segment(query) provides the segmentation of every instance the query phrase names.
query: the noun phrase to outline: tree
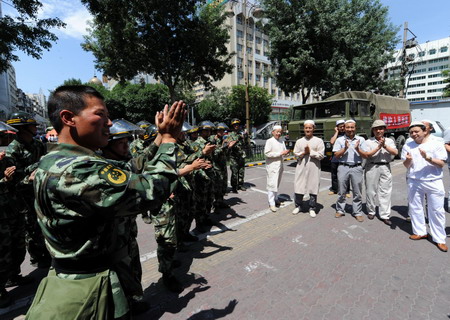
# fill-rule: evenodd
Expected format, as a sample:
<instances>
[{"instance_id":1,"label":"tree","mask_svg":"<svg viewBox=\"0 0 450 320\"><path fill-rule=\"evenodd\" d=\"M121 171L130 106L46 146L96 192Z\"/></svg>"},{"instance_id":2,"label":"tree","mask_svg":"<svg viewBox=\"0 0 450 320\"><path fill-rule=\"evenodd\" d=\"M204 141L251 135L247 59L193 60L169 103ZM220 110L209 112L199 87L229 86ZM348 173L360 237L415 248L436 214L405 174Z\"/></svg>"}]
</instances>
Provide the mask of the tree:
<instances>
[{"instance_id":1,"label":"tree","mask_svg":"<svg viewBox=\"0 0 450 320\"><path fill-rule=\"evenodd\" d=\"M232 118L232 115L229 100L230 88L221 88L214 90L205 97L198 105L197 110L199 115L201 119L216 122L216 121L229 123Z\"/></svg>"},{"instance_id":2,"label":"tree","mask_svg":"<svg viewBox=\"0 0 450 320\"><path fill-rule=\"evenodd\" d=\"M323 91L327 92L327 96L346 90L368 90L380 87L384 80L380 76L382 68L388 61L397 41L396 35L397 29L389 22L387 17L388 9L380 4L379 0L262 0L268 22L265 26L271 40L271 49L269 53L269 57L275 69L277 83L283 91L291 93L301 91L303 102L307 100L312 90Z\"/></svg>"},{"instance_id":3,"label":"tree","mask_svg":"<svg viewBox=\"0 0 450 320\"><path fill-rule=\"evenodd\" d=\"M448 83L444 89L443 93L443 97L450 97L450 70L445 70L441 72L443 73L442 74L445 79L443 81L444 83Z\"/></svg>"},{"instance_id":4,"label":"tree","mask_svg":"<svg viewBox=\"0 0 450 320\"><path fill-rule=\"evenodd\" d=\"M44 49L49 50L52 46L51 42L58 40L55 34L49 31L53 28L60 28L66 26L63 22L57 18L38 19L37 15L39 10L42 6L41 2L37 0L11 0L12 5L17 11L18 15L14 17L7 15L0 17L0 74L8 69L8 63L14 61L19 61L19 57L12 52L19 50L37 59L41 58Z\"/></svg>"},{"instance_id":5,"label":"tree","mask_svg":"<svg viewBox=\"0 0 450 320\"><path fill-rule=\"evenodd\" d=\"M268 121L269 120L269 116L272 111L271 103L272 105L273 96L268 93L267 89L255 86L250 86L249 89L250 111L250 120L253 126L258 126ZM229 100L232 116L238 118L242 120L245 119L245 85L239 85L237 86L233 86L230 95Z\"/></svg>"},{"instance_id":6,"label":"tree","mask_svg":"<svg viewBox=\"0 0 450 320\"><path fill-rule=\"evenodd\" d=\"M120 0L82 0L94 17L90 35L86 37L83 45L84 49L93 53L96 58L96 66L109 76L123 81L131 78L141 72L153 75L168 87L171 100L177 99L176 90L181 81L190 86L197 82L202 84L209 90L213 81L221 79L225 74L231 72L232 67L229 63L232 55L228 52L226 44L230 39L226 28L223 23L226 18L223 8L205 5L205 1L194 0L180 1L171 0L161 1L135 0L130 1Z\"/></svg>"}]
</instances>

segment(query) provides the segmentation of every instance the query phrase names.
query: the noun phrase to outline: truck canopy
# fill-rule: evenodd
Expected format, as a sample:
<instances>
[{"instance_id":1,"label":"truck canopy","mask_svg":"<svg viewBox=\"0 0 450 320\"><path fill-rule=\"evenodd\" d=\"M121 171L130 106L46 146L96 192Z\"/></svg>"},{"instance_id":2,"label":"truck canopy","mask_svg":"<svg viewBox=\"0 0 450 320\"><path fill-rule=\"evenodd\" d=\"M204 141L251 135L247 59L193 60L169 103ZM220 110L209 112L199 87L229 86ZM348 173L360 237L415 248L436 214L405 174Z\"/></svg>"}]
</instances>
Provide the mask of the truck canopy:
<instances>
[{"instance_id":1,"label":"truck canopy","mask_svg":"<svg viewBox=\"0 0 450 320\"><path fill-rule=\"evenodd\" d=\"M393 114L405 114L410 113L409 104L409 100L388 96L382 95L378 95L370 92L356 91L347 91L331 96L323 101L328 101L345 99L368 100L372 105L373 103L376 107L375 115L377 120L380 113Z\"/></svg>"}]
</instances>

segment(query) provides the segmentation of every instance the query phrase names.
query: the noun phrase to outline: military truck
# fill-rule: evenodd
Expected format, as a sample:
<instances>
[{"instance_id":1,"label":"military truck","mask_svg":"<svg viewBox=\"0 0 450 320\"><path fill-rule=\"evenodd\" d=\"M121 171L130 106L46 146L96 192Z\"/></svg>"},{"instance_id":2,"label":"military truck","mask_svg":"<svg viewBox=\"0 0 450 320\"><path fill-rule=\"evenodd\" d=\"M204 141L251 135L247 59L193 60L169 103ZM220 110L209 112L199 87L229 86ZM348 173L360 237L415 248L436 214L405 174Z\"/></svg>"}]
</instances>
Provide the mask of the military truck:
<instances>
[{"instance_id":1,"label":"military truck","mask_svg":"<svg viewBox=\"0 0 450 320\"><path fill-rule=\"evenodd\" d=\"M357 134L367 139L371 136L371 126L374 120L379 119L383 120L387 125L386 136L394 140L399 150L399 155L406 140L409 125L411 121L411 115L408 100L382 95L378 95L370 92L352 91L346 91L330 97L322 101L293 107L291 117L288 126L290 140L289 147L293 149L296 139L303 137L303 124L305 120L314 120L316 125L315 135L323 139L325 143L325 163L332 159L332 146L329 141L335 132L335 124L337 120L342 119L346 120L351 119L355 120L357 125Z\"/></svg>"}]
</instances>

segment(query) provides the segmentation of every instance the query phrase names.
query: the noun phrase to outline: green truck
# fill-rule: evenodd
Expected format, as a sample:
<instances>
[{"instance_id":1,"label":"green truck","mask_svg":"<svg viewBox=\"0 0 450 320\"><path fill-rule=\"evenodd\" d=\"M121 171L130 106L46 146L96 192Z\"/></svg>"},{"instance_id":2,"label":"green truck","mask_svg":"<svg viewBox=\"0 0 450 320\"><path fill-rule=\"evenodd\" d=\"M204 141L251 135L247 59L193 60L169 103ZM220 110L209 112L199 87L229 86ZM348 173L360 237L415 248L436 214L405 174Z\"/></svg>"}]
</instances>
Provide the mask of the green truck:
<instances>
[{"instance_id":1,"label":"green truck","mask_svg":"<svg viewBox=\"0 0 450 320\"><path fill-rule=\"evenodd\" d=\"M332 154L332 146L329 139L334 135L336 121L340 119L346 120L351 119L355 120L357 125L357 134L367 139L371 136L371 126L374 120L381 119L387 124L386 136L394 140L400 152L406 140L409 125L411 121L411 115L408 100L389 96L375 94L370 92L352 91L346 91L330 97L322 101L313 103L305 104L293 107L290 121L288 125L289 137L288 148L293 149L296 140L303 136L303 124L305 120L314 120L316 125L315 135L323 139L325 143L325 162L331 160Z\"/></svg>"}]
</instances>

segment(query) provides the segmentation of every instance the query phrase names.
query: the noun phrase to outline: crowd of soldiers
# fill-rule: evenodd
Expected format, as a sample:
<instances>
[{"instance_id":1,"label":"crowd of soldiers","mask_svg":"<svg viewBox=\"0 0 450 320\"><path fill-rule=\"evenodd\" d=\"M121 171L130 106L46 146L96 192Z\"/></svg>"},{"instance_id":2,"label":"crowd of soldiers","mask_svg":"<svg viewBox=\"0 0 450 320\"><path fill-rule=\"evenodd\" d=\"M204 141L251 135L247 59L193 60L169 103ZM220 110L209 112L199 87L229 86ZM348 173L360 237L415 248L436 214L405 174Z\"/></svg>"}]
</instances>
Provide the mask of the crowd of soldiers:
<instances>
[{"instance_id":1,"label":"crowd of soldiers","mask_svg":"<svg viewBox=\"0 0 450 320\"><path fill-rule=\"evenodd\" d=\"M117 119L102 128L98 123L90 122L83 110L91 110L91 100L105 109L101 95L90 87L68 86L57 89L49 101L49 112L52 123L59 134L59 143L44 143L36 137L38 124L30 115L22 112L14 113L7 122L0 127L0 132L16 131L16 138L0 156L2 200L0 242L0 291L0 309L7 306L12 302L5 288L24 284L33 280L21 275L20 266L28 249L32 265L41 268L51 268L47 277L42 281L28 315L30 319L47 319L50 313L72 314L79 311L49 307L43 302L50 297L59 301L58 305L65 306L54 279L75 280L87 280L102 275L112 289L112 302L102 301L98 308L113 318L128 318L132 312L142 312L150 306L143 300L142 275L138 243L136 216L141 213L144 222L154 224L158 260L163 284L171 291L180 293L184 288L172 272L181 263L173 258L177 250L184 251L186 243L198 241L196 234L205 232L214 224L209 215L228 207L223 198L228 191L227 162L231 170L231 189L233 193L243 190L245 156L249 141L238 118L231 121L231 129L224 123L205 121L193 127L186 122L179 124L179 132L172 123L172 132L166 133L163 125L167 119L175 123L176 112L183 107L178 105L157 114L153 125L145 120L135 124L123 119ZM164 177L172 165L175 176L166 181ZM137 193L125 198L129 190L137 189ZM107 132L107 143L101 143L100 138ZM171 160L163 159L166 154L175 153ZM55 286L51 293L44 288L50 284ZM109 217L107 221L98 221L103 214ZM195 230L190 229L195 219ZM81 147L78 151L73 145Z\"/></svg>"}]
</instances>

